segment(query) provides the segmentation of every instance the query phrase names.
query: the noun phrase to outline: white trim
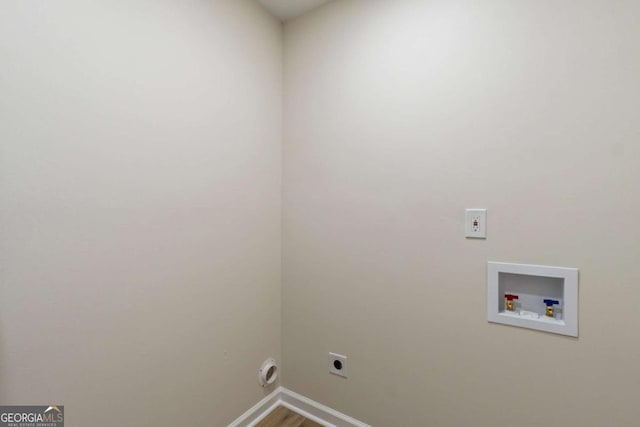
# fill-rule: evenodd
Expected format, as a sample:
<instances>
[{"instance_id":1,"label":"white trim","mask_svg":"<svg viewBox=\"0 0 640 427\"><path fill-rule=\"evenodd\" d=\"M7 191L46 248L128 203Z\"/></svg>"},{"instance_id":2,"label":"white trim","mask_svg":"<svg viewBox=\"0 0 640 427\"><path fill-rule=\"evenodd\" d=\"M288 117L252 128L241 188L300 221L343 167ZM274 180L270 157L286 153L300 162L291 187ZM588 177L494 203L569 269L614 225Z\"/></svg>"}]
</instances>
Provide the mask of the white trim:
<instances>
[{"instance_id":1,"label":"white trim","mask_svg":"<svg viewBox=\"0 0 640 427\"><path fill-rule=\"evenodd\" d=\"M227 426L229 427L248 427L253 426L279 405L280 401L280 396L282 387L278 387L277 389L268 395L256 404L237 419Z\"/></svg>"},{"instance_id":2,"label":"white trim","mask_svg":"<svg viewBox=\"0 0 640 427\"><path fill-rule=\"evenodd\" d=\"M254 427L276 408L279 406L285 407L325 427L372 427L364 423L297 393L280 386L273 392L255 405L227 427Z\"/></svg>"},{"instance_id":3,"label":"white trim","mask_svg":"<svg viewBox=\"0 0 640 427\"><path fill-rule=\"evenodd\" d=\"M329 427L371 427L371 426L337 411L306 397L285 388L282 388L281 400L288 408L310 419L320 423L320 422L310 417L311 416L321 420L323 424Z\"/></svg>"},{"instance_id":4,"label":"white trim","mask_svg":"<svg viewBox=\"0 0 640 427\"><path fill-rule=\"evenodd\" d=\"M309 420L319 424L324 427L338 427L333 424L330 424L322 419L318 417L292 405L286 402L280 401L280 406L284 407L300 415Z\"/></svg>"}]
</instances>

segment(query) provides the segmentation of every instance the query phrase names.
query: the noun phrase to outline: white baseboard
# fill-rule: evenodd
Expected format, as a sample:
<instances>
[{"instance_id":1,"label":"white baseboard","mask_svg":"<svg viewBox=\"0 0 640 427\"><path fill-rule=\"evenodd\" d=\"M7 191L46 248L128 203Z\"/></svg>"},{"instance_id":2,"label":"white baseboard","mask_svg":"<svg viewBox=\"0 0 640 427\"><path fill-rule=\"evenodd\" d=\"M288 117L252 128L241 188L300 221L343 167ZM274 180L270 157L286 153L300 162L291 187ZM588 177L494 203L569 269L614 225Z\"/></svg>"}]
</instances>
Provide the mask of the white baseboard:
<instances>
[{"instance_id":1,"label":"white baseboard","mask_svg":"<svg viewBox=\"0 0 640 427\"><path fill-rule=\"evenodd\" d=\"M282 388L280 400L281 399L282 405L302 415L311 420L328 427L372 427L364 423L308 398L285 388Z\"/></svg>"},{"instance_id":2,"label":"white baseboard","mask_svg":"<svg viewBox=\"0 0 640 427\"><path fill-rule=\"evenodd\" d=\"M254 427L278 406L283 406L303 416L308 419L326 427L372 427L366 424L301 395L283 387L279 387L273 392L255 405L227 427Z\"/></svg>"},{"instance_id":3,"label":"white baseboard","mask_svg":"<svg viewBox=\"0 0 640 427\"><path fill-rule=\"evenodd\" d=\"M264 418L274 409L280 404L280 396L282 388L281 386L274 391L259 402L230 424L228 427L248 427L253 426Z\"/></svg>"}]
</instances>

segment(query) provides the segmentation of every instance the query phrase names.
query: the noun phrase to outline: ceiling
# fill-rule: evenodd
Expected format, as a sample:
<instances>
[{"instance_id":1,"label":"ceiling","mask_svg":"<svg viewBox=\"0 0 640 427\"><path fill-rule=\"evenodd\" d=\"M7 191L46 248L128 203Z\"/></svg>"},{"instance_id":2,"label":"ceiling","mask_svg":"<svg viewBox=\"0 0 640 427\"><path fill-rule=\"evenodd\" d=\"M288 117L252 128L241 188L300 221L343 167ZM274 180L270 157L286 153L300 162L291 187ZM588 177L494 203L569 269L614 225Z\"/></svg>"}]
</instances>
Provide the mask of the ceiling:
<instances>
[{"instance_id":1,"label":"ceiling","mask_svg":"<svg viewBox=\"0 0 640 427\"><path fill-rule=\"evenodd\" d=\"M270 12L277 17L283 22L292 19L331 0L256 0L260 3Z\"/></svg>"}]
</instances>

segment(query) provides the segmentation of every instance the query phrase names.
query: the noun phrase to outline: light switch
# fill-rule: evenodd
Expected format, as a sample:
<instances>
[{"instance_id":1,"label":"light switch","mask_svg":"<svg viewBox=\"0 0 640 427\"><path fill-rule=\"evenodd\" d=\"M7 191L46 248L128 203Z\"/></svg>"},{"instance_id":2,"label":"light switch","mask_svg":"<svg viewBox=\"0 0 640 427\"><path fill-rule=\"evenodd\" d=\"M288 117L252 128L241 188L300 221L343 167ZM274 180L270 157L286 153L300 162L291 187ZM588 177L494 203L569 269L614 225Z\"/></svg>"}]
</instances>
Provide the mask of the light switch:
<instances>
[{"instance_id":1,"label":"light switch","mask_svg":"<svg viewBox=\"0 0 640 427\"><path fill-rule=\"evenodd\" d=\"M468 238L475 238L486 239L486 209L467 209L465 213L465 236Z\"/></svg>"}]
</instances>

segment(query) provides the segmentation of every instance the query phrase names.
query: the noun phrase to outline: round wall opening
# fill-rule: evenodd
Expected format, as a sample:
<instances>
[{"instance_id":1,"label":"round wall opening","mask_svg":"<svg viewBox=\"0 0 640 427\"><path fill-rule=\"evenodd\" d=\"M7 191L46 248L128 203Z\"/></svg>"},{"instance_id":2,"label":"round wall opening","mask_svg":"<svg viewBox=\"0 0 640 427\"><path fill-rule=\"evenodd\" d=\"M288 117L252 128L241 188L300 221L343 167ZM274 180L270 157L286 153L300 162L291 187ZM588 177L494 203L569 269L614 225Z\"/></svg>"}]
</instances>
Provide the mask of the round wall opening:
<instances>
[{"instance_id":1,"label":"round wall opening","mask_svg":"<svg viewBox=\"0 0 640 427\"><path fill-rule=\"evenodd\" d=\"M276 360L271 358L264 361L259 371L259 384L263 387L271 385L275 383L278 377L278 368Z\"/></svg>"}]
</instances>

